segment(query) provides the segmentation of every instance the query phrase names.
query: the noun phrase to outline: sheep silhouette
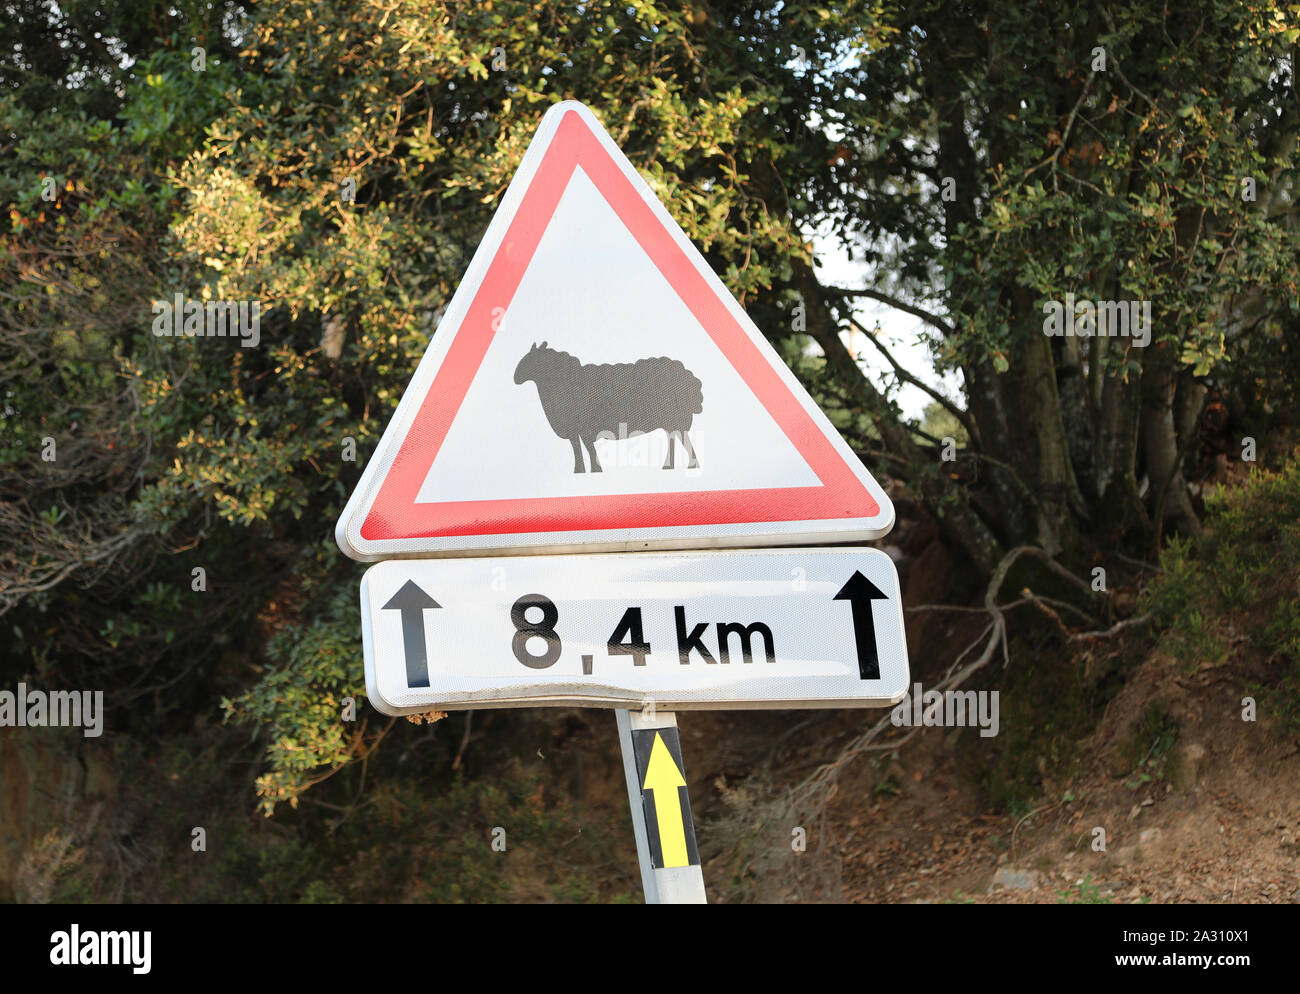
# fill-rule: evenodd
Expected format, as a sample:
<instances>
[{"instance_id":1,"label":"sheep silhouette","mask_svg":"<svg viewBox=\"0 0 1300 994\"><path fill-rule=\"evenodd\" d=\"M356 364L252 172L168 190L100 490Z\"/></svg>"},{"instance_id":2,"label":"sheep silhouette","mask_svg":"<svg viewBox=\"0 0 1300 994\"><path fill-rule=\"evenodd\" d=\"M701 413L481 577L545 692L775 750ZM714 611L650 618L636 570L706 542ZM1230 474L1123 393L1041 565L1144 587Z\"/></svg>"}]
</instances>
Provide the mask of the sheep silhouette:
<instances>
[{"instance_id":1,"label":"sheep silhouette","mask_svg":"<svg viewBox=\"0 0 1300 994\"><path fill-rule=\"evenodd\" d=\"M582 451L585 446L592 473L602 471L593 443L600 438L631 438L660 429L668 434L668 454L663 469L674 469L675 442L679 439L689 457L689 469L699 466L689 435L693 417L703 410L702 383L681 361L666 357L645 358L632 363L587 365L571 354L549 348L545 341L536 344L522 357L514 373L514 384L535 381L545 417L556 435L570 442L574 456L574 473L586 472Z\"/></svg>"}]
</instances>

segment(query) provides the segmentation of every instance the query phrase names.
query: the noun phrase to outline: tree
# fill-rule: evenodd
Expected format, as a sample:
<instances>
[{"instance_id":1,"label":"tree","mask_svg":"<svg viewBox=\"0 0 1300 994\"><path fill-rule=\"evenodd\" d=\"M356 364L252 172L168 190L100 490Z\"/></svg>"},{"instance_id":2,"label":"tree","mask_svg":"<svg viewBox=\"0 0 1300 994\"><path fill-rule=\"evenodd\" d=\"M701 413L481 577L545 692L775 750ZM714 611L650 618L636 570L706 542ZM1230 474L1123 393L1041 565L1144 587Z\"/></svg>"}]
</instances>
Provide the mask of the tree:
<instances>
[{"instance_id":1,"label":"tree","mask_svg":"<svg viewBox=\"0 0 1300 994\"><path fill-rule=\"evenodd\" d=\"M845 238L882 272L883 288L867 288L864 295L925 311L941 364L962 371L974 444L969 455L983 464L991 495L981 512L1001 543L1033 542L1071 557L1136 540L1141 548L1166 517L1184 532L1198 529L1182 473L1183 460L1197 445L1197 422L1208 383L1254 338L1280 335L1297 310L1293 153L1300 113L1293 91L1300 8L1261 3L1136 4L1116 13L1086 5L920 3L903 3L880 31L885 41L845 71L845 88L856 96L824 111L841 132L845 150L821 193ZM1043 304L1071 293L1084 299L1149 301L1153 338L1145 349L1131 339L1047 337ZM841 320L845 310L829 287L813 288ZM913 461L905 440L885 435L887 448ZM986 570L989 558L967 539L967 547ZM1261 193L1255 201L1242 196L1249 179Z\"/></svg>"},{"instance_id":2,"label":"tree","mask_svg":"<svg viewBox=\"0 0 1300 994\"><path fill-rule=\"evenodd\" d=\"M1283 335L1297 324L1293 71L1300 7L1204 0L1174 10L1150 0L1113 12L1082 4L852 2L826 7L730 2L400 2L352 5L266 0L241 21L230 6L123 8L67 4L43 21L31 10L10 29L0 79L24 88L4 96L3 193L12 213L3 251L2 380L21 416L5 422L0 596L19 667L37 658L72 682L92 666L125 700L167 686L154 720L182 723L224 697L229 715L265 727L274 769L258 784L265 805L296 798L325 769L369 753L382 729L339 730L338 700L361 695L359 632L346 597L360 573L332 547L332 528L546 108L563 97L586 101L863 457L922 496L976 576L994 576L1010 548L1032 543L1075 566L1096 552L1147 550L1169 523L1190 532L1198 521L1183 478L1207 390L1256 414L1296 363ZM844 347L855 301L877 299L927 322L939 366L963 373L964 398L936 401L965 434L960 473L946 472L931 432L908 422ZM175 294L263 303L262 343L255 350L161 339L150 333L150 301ZM1044 307L1067 297L1150 302L1152 341L1047 336ZM830 286L813 255L812 231L828 231L875 272L870 287ZM201 22L223 54L200 73L189 67L189 45ZM134 62L101 53L86 90L72 84L96 51L96 32L121 43ZM209 598L189 599L190 568L200 562L213 579ZM72 448L52 468L36 454L49 433ZM42 200L43 176L57 177L61 200ZM345 439L357 442L358 463L343 460ZM266 666L254 679L237 661Z\"/></svg>"}]
</instances>

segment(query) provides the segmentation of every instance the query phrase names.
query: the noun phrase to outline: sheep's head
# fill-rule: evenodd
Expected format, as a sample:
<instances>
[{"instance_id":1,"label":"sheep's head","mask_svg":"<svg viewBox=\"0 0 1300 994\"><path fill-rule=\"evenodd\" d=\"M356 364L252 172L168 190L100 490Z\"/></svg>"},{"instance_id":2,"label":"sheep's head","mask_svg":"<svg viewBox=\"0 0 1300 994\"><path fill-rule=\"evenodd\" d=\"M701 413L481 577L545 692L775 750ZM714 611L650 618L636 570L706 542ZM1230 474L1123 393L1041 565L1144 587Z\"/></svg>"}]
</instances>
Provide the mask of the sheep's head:
<instances>
[{"instance_id":1,"label":"sheep's head","mask_svg":"<svg viewBox=\"0 0 1300 994\"><path fill-rule=\"evenodd\" d=\"M547 344L544 340L541 344L534 343L530 349L521 359L516 368L514 375L514 384L521 384L530 380L535 380L540 370L544 352L547 352Z\"/></svg>"}]
</instances>

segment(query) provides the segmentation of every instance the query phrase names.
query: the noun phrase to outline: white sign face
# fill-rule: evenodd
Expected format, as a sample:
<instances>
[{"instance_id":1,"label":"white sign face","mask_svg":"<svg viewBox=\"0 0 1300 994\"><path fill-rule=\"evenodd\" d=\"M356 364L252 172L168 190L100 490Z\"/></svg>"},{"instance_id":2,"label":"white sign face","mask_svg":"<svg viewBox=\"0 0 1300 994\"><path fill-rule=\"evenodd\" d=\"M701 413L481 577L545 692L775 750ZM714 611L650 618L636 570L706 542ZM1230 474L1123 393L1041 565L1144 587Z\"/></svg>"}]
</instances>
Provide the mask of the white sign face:
<instances>
[{"instance_id":1,"label":"white sign face","mask_svg":"<svg viewBox=\"0 0 1300 994\"><path fill-rule=\"evenodd\" d=\"M335 532L341 549L356 559L774 545L878 538L890 530L895 514L888 498L589 111L570 101L549 110Z\"/></svg>"},{"instance_id":2,"label":"white sign face","mask_svg":"<svg viewBox=\"0 0 1300 994\"><path fill-rule=\"evenodd\" d=\"M746 707L838 707L891 705L904 698L910 681L898 577L890 557L877 550L859 548L385 561L366 571L361 591L367 693L383 714L510 706L597 706L622 708L715 709Z\"/></svg>"}]
</instances>

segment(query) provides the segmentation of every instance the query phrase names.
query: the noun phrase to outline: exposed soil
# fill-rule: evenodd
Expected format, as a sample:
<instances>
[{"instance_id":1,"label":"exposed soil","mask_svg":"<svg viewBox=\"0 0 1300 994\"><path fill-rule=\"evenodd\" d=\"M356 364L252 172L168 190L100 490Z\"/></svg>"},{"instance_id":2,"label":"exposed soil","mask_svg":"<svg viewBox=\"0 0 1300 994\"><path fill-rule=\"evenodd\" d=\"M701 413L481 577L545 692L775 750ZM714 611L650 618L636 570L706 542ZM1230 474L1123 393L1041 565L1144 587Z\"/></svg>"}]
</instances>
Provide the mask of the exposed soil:
<instances>
[{"instance_id":1,"label":"exposed soil","mask_svg":"<svg viewBox=\"0 0 1300 994\"><path fill-rule=\"evenodd\" d=\"M1064 903L1084 901L1175 903L1300 903L1300 745L1277 736L1265 722L1242 721L1243 674L1225 666L1189 677L1170 659L1157 655L1142 666L1112 703L1100 727L1084 746L1091 767L1066 786L1072 801L1044 798L1046 809L1023 820L987 811L979 795L952 775L951 731L927 729L899 756L901 791L852 814L848 803L836 807L836 818L856 830L844 856L845 898L852 901L973 901L979 903ZM1164 701L1180 730L1160 775L1143 783L1122 748L1154 701ZM1094 850L1095 829L1105 829L1105 851ZM847 785L842 794L861 796ZM869 789L860 772L857 786Z\"/></svg>"},{"instance_id":2,"label":"exposed soil","mask_svg":"<svg viewBox=\"0 0 1300 994\"><path fill-rule=\"evenodd\" d=\"M1267 715L1243 721L1243 701L1252 682L1267 678L1249 654L1195 668L1140 646L1139 655L1119 690L1076 742L1067 771L1039 756L1035 801L998 808L980 774L991 768L1016 717L1004 708L999 738L980 738L974 729L923 728L897 749L855 758L840 776L821 824L807 827L807 852L794 852L789 843L792 826L783 826L756 849L783 850L761 866L741 867L726 849L705 865L711 894L724 897L748 872L756 878L745 899L865 902L1066 903L1300 903L1300 741L1277 728ZM881 717L877 711L681 716L687 762L704 834L729 807L743 812L763 794L796 783ZM913 615L907 624L914 679L932 683L955 654L977 636L984 620L970 615L940 622L932 615ZM910 564L907 603L935 602L946 595L943 548L932 541ZM1011 665L1053 666L1051 654L1018 652L1013 642ZM771 762L771 777L746 780L761 759ZM1006 677L995 669L984 684L996 688ZM885 740L900 740L909 729L889 729Z\"/></svg>"}]
</instances>

